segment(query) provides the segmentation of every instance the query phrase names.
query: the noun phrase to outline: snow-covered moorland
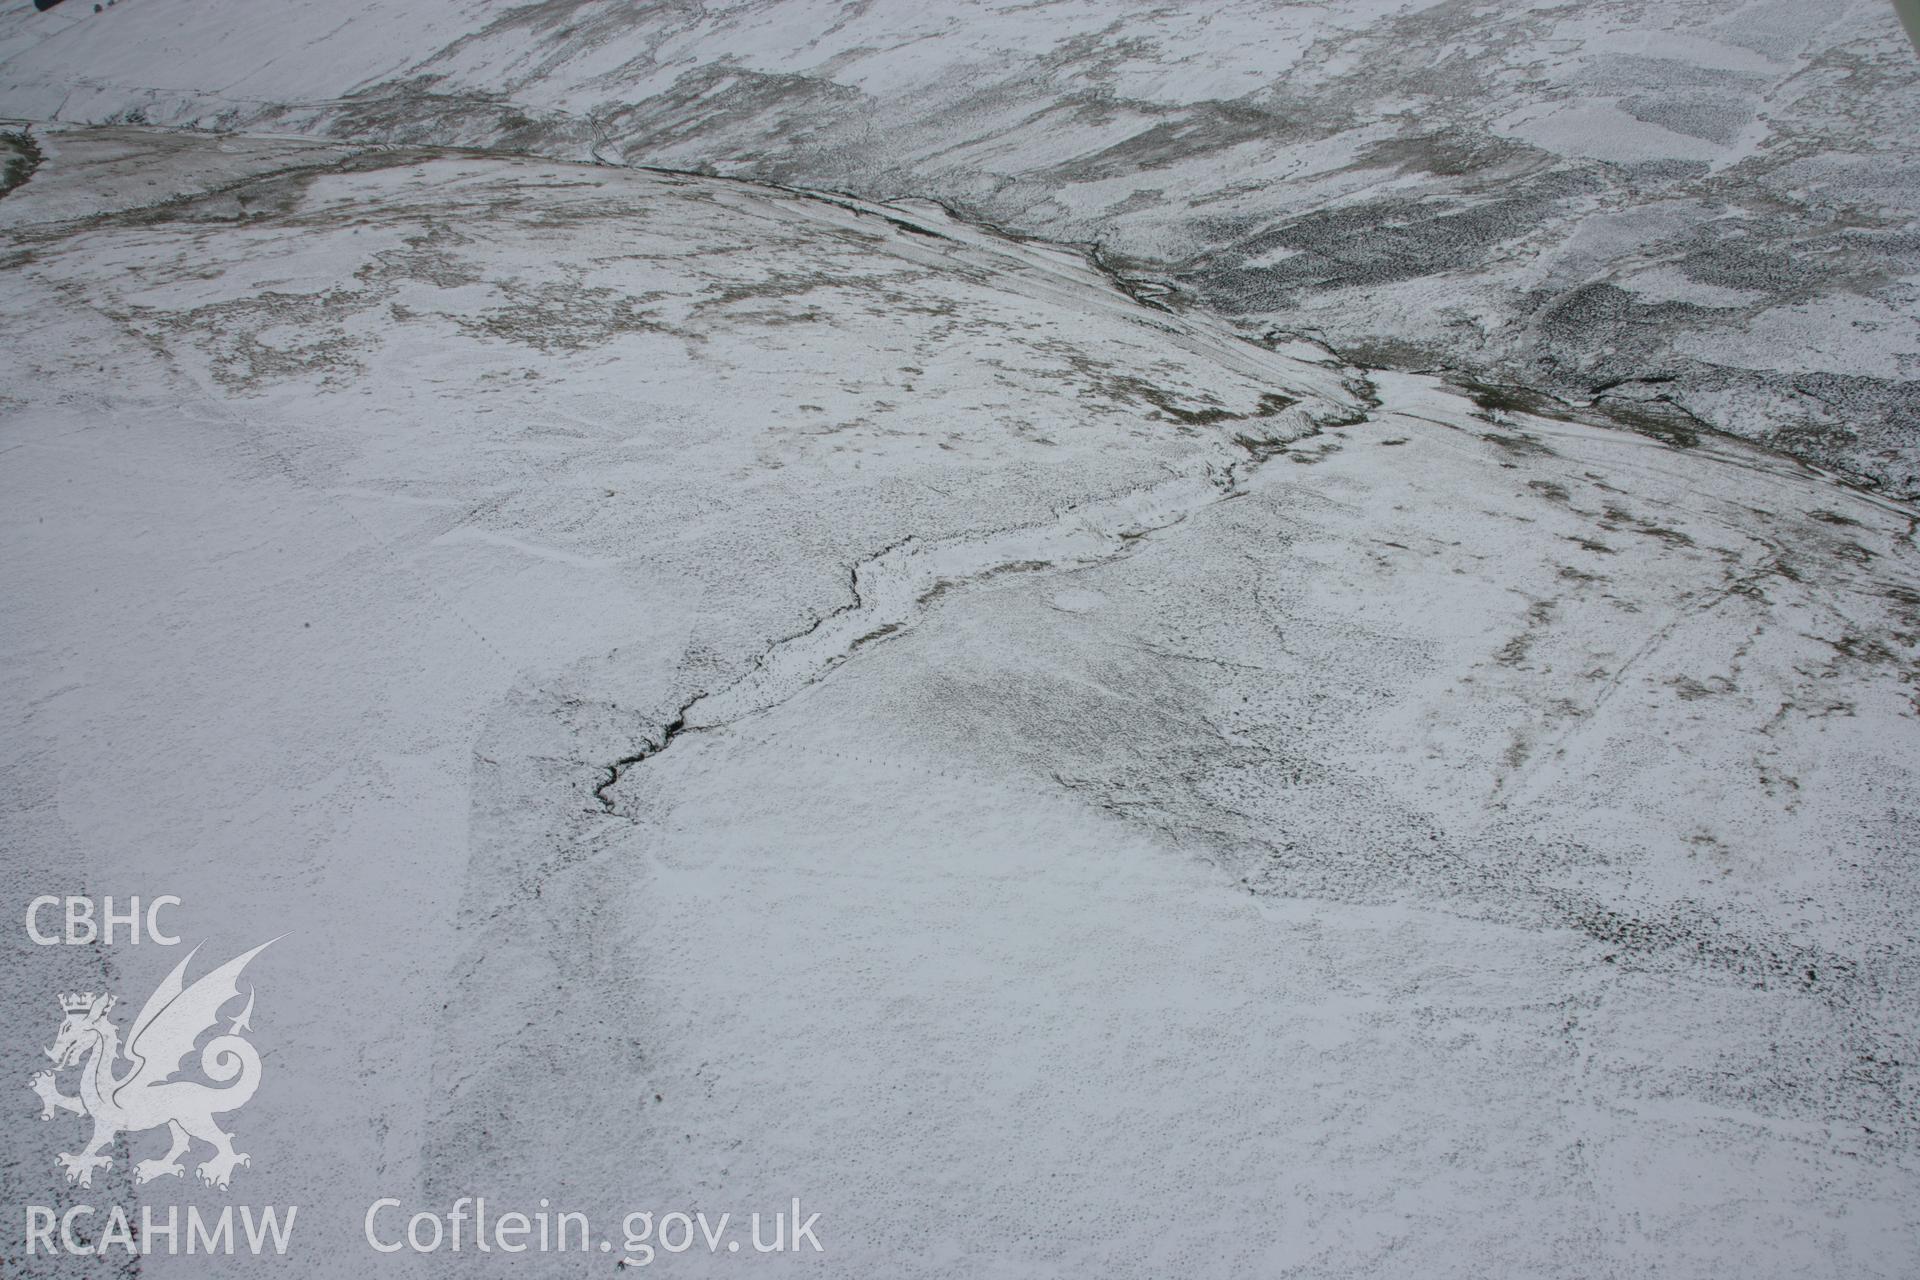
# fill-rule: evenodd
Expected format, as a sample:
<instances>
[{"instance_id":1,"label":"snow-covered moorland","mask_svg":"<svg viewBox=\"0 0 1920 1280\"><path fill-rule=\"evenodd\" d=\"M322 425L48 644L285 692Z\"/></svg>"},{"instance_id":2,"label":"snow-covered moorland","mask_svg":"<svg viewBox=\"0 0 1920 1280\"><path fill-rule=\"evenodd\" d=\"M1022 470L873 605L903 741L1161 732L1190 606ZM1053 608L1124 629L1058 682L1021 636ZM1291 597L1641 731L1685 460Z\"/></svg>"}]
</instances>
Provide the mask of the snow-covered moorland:
<instances>
[{"instance_id":1,"label":"snow-covered moorland","mask_svg":"<svg viewBox=\"0 0 1920 1280\"><path fill-rule=\"evenodd\" d=\"M40 117L0 211L0 431L8 919L38 894L179 895L176 923L215 960L285 932L254 970L265 1083L232 1123L253 1158L225 1191L134 1171L165 1139L135 1134L83 1188L61 1176L80 1119L33 1120L60 991L112 989L135 1007L180 957L167 947L38 947L9 925L0 1077L21 1083L0 1155L10 1267L25 1206L297 1204L302 1275L575 1275L616 1263L623 1213L817 1211L824 1253L658 1252L669 1273L931 1276L1904 1276L1920 1269L1915 814L1920 808L1920 556L1912 507L1674 410L1343 355L1298 333L1400 324L1336 288L1290 293L1254 322L1185 274L1143 281L1138 247L1098 254L970 221L952 208L676 171L699 158L662 134L596 134L604 162L501 152L503 124L416 76L492 75L508 105L551 94L550 151L635 67L754 63L829 31L878 103L1001 58L1028 18L931 26L884 59L803 4L631 15L587 5L290 8L214 39L207 14L124 0L109 13L0 14L0 108ZM977 212L1016 188L1113 201L1108 229L1204 227L1210 200L1305 199L1254 150L1131 152L1099 174L910 188ZM364 1215L381 1197L442 1214L464 1197L585 1211L613 1247L589 1257L374 1250ZM1111 77L1176 60L1188 100L1230 97L1236 44L1093 5L1035 12L1099 27ZM719 108L700 125L804 188L810 156L883 157L931 143L874 108L870 147ZM1911 290L1890 275L1849 298L1886 309L1876 406L1835 420L1898 457ZM237 134L53 123L29 99L83 56L63 118L119 113L138 79L149 120L179 125L226 101ZM1890 48L1878 14L1863 36L1775 14L1776 62ZM1263 17L1271 57L1353 12L1222 8L1215 22ZM1808 311L1772 353L1804 373L1843 325ZM141 1275L253 1274L266 1261L153 1254ZM1792 292L1754 300L1714 333L1757 335ZM1509 50L1573 18L1506 13ZM28 1257L24 1274L100 1275L96 1261ZM1208 155L1222 184L1161 200ZM953 120L1021 147L1058 133ZM1199 275L1249 269L1221 239ZM964 181L922 156L887 172ZM1860 234L1899 261L1898 235L1876 222ZM1498 294L1496 268L1447 267Z\"/></svg>"},{"instance_id":2,"label":"snow-covered moorland","mask_svg":"<svg viewBox=\"0 0 1920 1280\"><path fill-rule=\"evenodd\" d=\"M1147 0L1043 0L1039 3L782 0L636 6L620 0L453 0L317 5L298 0L206 0L189 7L130 0L97 15L77 0L39 16L21 7L0 22L0 112L76 122L136 122L490 148L686 168L850 191L869 198L934 197L989 223L1060 241L1096 242L1109 259L1252 327L1311 333L1369 361L1411 370L1448 366L1602 403L1626 422L1709 423L1920 497L1915 276L1920 275L1920 64L1887 0L1606 0L1560 5L1411 0L1251 0L1170 6Z\"/></svg>"}]
</instances>

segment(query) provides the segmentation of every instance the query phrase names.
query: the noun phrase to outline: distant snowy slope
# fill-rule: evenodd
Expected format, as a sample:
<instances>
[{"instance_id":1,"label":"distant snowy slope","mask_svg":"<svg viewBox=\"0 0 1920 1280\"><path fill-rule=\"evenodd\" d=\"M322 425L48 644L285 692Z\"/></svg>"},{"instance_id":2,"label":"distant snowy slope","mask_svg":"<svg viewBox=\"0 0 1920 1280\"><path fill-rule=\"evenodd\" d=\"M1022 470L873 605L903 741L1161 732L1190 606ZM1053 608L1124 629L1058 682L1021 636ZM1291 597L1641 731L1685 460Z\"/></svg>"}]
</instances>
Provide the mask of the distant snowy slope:
<instances>
[{"instance_id":1,"label":"distant snowy slope","mask_svg":"<svg viewBox=\"0 0 1920 1280\"><path fill-rule=\"evenodd\" d=\"M1058 239L1097 240L1113 261L1253 325L1312 332L1375 362L1409 369L1447 364L1612 405L1622 420L1666 431L1705 421L1920 493L1920 236L1920 65L1888 4L1606 1L1569 6L1379 3L1154 6L1133 0L942 6L792 2L685 6L551 0L535 4L125 0L97 16L77 1L42 15L19 3L0 17L0 112L40 119L137 122L503 148L554 156L699 168L885 197L932 196L993 223Z\"/></svg>"}]
</instances>

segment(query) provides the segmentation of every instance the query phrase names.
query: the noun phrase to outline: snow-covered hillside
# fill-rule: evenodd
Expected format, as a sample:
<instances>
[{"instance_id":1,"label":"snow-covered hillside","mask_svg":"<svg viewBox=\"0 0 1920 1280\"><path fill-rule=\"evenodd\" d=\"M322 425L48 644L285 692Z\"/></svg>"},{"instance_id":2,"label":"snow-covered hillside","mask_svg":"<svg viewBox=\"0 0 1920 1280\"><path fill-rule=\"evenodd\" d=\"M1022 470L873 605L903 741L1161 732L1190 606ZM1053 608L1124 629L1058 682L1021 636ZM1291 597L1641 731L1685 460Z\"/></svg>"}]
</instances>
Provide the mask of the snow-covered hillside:
<instances>
[{"instance_id":1,"label":"snow-covered hillside","mask_svg":"<svg viewBox=\"0 0 1920 1280\"><path fill-rule=\"evenodd\" d=\"M943 5L754 0L726 5L633 5L615 0L314 4L277 0L207 0L188 6L131 0L97 14L78 0L43 14L19 3L0 17L0 113L80 122L113 120L488 147L718 171L886 198L935 197L991 223L1060 240L1097 241L1109 257L1253 328L1314 333L1358 359L1404 370L1451 366L1600 403L1625 424L1689 431L1703 421L1920 495L1916 218L1920 201L1920 63L1885 0L1809 4L1764 0L1608 0L1561 6L1396 0L1167 6L1132 0Z\"/></svg>"},{"instance_id":2,"label":"snow-covered hillside","mask_svg":"<svg viewBox=\"0 0 1920 1280\"><path fill-rule=\"evenodd\" d=\"M61 1185L23 1086L3 1172L8 1202L299 1203L305 1274L573 1274L572 1258L375 1255L361 1238L368 1203L554 1202L614 1222L625 1209L746 1211L802 1199L821 1214L826 1257L661 1256L673 1273L901 1275L1905 1275L1916 1268L1915 718L1920 580L1912 511L1725 436L1657 439L1537 395L1352 367L1307 342L1263 343L1132 297L1080 253L985 232L925 203L887 207L729 180L445 151L119 129L51 129L34 176L0 202L9 891L177 892L226 945L290 930L262 970L259 1030L273 1070L240 1124L255 1159L231 1195L130 1183L124 1159L88 1193ZM174 958L150 948L48 955L15 940L0 1067L26 1081L60 987L148 990ZM141 1275L253 1274L250 1260L148 1257Z\"/></svg>"},{"instance_id":3,"label":"snow-covered hillside","mask_svg":"<svg viewBox=\"0 0 1920 1280\"><path fill-rule=\"evenodd\" d=\"M243 1257L23 1255L26 1207L298 1205L301 1275L570 1275L640 1260L616 1227L626 1213L818 1211L824 1254L650 1254L670 1273L886 1276L1908 1276L1920 1274L1920 732L1920 60L1881 0L1534 3L824 3L68 1L44 12L15 0L0 15L0 747L6 765L0 1077L18 1085L0 1149L7 1275L247 1276L267 1264ZM248 974L264 1084L232 1123L252 1157L227 1190L137 1171L165 1139L126 1136L86 1186L66 1177L84 1120L43 1101L57 992L112 992L133 1009L180 958L164 946L41 946L18 929L36 895L178 896L175 924L219 958L285 933ZM385 1196L405 1215L470 1199L589 1213L592 1257L375 1250L365 1214Z\"/></svg>"}]
</instances>

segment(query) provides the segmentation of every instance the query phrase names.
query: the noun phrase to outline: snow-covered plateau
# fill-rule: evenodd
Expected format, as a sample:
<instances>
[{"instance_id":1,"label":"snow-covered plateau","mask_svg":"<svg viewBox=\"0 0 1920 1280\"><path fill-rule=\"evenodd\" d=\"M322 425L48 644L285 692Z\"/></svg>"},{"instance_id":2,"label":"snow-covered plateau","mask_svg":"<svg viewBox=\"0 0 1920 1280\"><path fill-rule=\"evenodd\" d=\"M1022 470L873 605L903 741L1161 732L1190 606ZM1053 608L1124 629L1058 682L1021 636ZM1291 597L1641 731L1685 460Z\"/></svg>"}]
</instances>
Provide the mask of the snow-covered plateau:
<instances>
[{"instance_id":1,"label":"snow-covered plateau","mask_svg":"<svg viewBox=\"0 0 1920 1280\"><path fill-rule=\"evenodd\" d=\"M645 1248L666 1274L888 1277L1911 1277L1920 1266L1920 518L1915 493L1920 63L1885 5L1007 5L248 4L68 3L0 12L0 244L1 907L0 1246L8 1276L581 1276L638 1264L625 1215L768 1215L799 1200L822 1249ZM115 992L120 1030L196 942L193 976L274 936L222 1018L260 1051L258 1094L222 1122L250 1158L223 1187L156 1171L166 1131L126 1132L80 1177L87 1118L34 1099L71 992ZM298 1206L288 1257L27 1247L32 1208ZM493 1213L577 1210L595 1227L585 1253L378 1246L480 1197ZM39 896L157 900L183 945L42 945Z\"/></svg>"}]
</instances>

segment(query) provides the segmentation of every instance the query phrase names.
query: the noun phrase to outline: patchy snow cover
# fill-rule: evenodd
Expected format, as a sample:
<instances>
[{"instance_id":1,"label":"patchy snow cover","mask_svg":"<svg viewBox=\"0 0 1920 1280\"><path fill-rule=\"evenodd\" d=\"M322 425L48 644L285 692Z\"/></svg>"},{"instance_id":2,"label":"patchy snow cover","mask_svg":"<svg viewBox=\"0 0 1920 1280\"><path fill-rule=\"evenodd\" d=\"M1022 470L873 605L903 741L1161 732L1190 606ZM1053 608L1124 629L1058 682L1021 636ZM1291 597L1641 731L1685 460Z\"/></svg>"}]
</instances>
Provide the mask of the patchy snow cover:
<instances>
[{"instance_id":1,"label":"patchy snow cover","mask_svg":"<svg viewBox=\"0 0 1920 1280\"><path fill-rule=\"evenodd\" d=\"M301 1267L326 1275L508 1273L510 1259L372 1256L360 1220L374 1198L585 1209L819 1210L827 1257L748 1260L851 1275L1906 1275L1916 1270L1914 814L1920 571L1912 511L1722 435L1617 431L1603 412L1505 389L1354 369L1300 340L1272 348L1134 299L1076 253L984 232L924 204L887 207L712 178L313 141L55 130L34 177L4 199L3 417L10 885L184 895L196 920L293 934L260 963L268 1080L244 1116L246 1201L300 1204ZM0 1056L23 1081L50 1024L39 985L146 989L171 964L164 951L14 955L26 992L0 1015ZM12 1126L6 1201L64 1204L41 1128ZM247 1274L248 1263L152 1257L143 1275ZM174 1187L133 1189L122 1160L91 1196L166 1203ZM737 1273L750 1263L695 1251L660 1263L685 1274Z\"/></svg>"},{"instance_id":2,"label":"patchy snow cover","mask_svg":"<svg viewBox=\"0 0 1920 1280\"><path fill-rule=\"evenodd\" d=\"M1372 362L1411 370L1450 365L1583 398L1604 392L1670 418L1688 414L1920 496L1915 216L1920 216L1920 63L1886 0L1809 5L1768 0L1604 0L1578 5L1256 0L1172 7L1135 0L846 5L815 0L639 7L611 0L312 3L205 0L192 6L128 2L96 16L78 2L41 15L19 4L0 17L0 110L44 120L141 122L505 149L722 172L885 198L935 197L993 224L1064 240L1097 241L1112 261L1165 280L1252 328L1309 332ZM1895 324L1794 324L1792 316L1897 316ZM1663 271L1658 297L1636 286L1651 268Z\"/></svg>"}]
</instances>

